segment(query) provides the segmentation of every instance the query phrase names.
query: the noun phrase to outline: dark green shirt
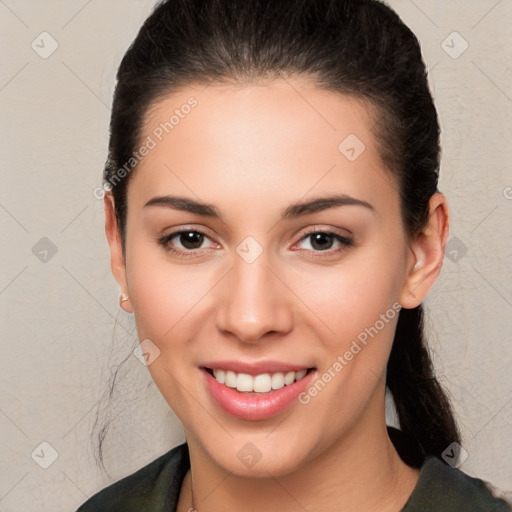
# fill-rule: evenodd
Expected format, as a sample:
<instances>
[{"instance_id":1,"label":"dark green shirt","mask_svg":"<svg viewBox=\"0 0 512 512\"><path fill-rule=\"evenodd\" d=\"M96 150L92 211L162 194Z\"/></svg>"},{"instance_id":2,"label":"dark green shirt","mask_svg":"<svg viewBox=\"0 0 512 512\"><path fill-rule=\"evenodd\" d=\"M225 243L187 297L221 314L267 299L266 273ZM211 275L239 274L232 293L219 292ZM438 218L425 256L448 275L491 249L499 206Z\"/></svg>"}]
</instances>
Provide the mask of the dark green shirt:
<instances>
[{"instance_id":1,"label":"dark green shirt","mask_svg":"<svg viewBox=\"0 0 512 512\"><path fill-rule=\"evenodd\" d=\"M110 485L97 493L83 504L76 512L176 512L182 482L190 466L188 447L187 443L182 443L135 472ZM500 498L494 496L491 490L484 481L469 476L461 471L450 466L437 457L426 456L422 462L418 481L409 499L400 512L512 512L512 506ZM403 447L399 442L401 433L389 426L393 430L391 438L399 454L403 457Z\"/></svg>"}]
</instances>

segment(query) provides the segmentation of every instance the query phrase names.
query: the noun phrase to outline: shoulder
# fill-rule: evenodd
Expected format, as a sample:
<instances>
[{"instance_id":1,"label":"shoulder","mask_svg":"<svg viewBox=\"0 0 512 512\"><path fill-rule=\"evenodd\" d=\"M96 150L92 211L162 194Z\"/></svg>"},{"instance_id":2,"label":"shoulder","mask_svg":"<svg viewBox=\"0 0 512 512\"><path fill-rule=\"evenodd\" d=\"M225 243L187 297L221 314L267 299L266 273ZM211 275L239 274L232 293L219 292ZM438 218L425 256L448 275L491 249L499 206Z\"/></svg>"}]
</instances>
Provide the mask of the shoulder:
<instances>
[{"instance_id":1,"label":"shoulder","mask_svg":"<svg viewBox=\"0 0 512 512\"><path fill-rule=\"evenodd\" d=\"M187 444L184 443L175 447L135 472L121 479L96 493L79 507L76 512L139 512L143 510L147 512L170 512L176 508L182 481L190 465Z\"/></svg>"},{"instance_id":2,"label":"shoulder","mask_svg":"<svg viewBox=\"0 0 512 512\"><path fill-rule=\"evenodd\" d=\"M437 457L428 456L421 468L417 484L402 512L465 512L469 510L473 512L512 512L512 505L497 496L496 490L483 480L469 476L460 470L450 466Z\"/></svg>"}]
</instances>

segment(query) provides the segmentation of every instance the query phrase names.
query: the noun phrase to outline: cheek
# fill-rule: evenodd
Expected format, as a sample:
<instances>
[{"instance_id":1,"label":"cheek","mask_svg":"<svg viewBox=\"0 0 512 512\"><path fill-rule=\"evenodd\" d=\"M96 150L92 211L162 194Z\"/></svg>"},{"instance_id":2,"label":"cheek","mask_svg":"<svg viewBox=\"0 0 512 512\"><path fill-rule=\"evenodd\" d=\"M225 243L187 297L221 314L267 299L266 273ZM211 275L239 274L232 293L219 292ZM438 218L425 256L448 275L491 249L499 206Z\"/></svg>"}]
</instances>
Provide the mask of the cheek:
<instances>
[{"instance_id":1,"label":"cheek","mask_svg":"<svg viewBox=\"0 0 512 512\"><path fill-rule=\"evenodd\" d=\"M192 334L189 323L200 308L201 298L205 296L210 288L208 279L202 276L168 268L143 269L133 273L132 278L130 295L133 299L132 304L139 335L154 339L156 344L163 344L172 341L173 345L183 340L184 332L188 324L190 334ZM177 333L181 333L178 337Z\"/></svg>"},{"instance_id":2,"label":"cheek","mask_svg":"<svg viewBox=\"0 0 512 512\"><path fill-rule=\"evenodd\" d=\"M190 397L182 383L194 382L193 367L182 363L191 357L190 343L197 334L197 316L201 314L201 309L207 299L205 295L212 286L204 269L193 270L190 266L172 264L154 250L145 248L140 245L131 249L127 266L127 275L130 299L133 309L139 341L149 339L158 349L158 355L147 367L157 387L166 401L186 427L190 413Z\"/></svg>"},{"instance_id":3,"label":"cheek","mask_svg":"<svg viewBox=\"0 0 512 512\"><path fill-rule=\"evenodd\" d=\"M377 327L382 336L393 337L393 323L398 307L397 301L401 287L401 272L402 264L399 258L390 257L383 245L366 248L352 257L348 258L336 267L318 267L308 274L301 272L297 274L293 278L297 286L296 293L306 307L305 313L318 327L318 332L322 332L322 340L333 349L341 350L359 335L364 339L364 333L378 321ZM385 315L384 326L380 320L381 315Z\"/></svg>"},{"instance_id":4,"label":"cheek","mask_svg":"<svg viewBox=\"0 0 512 512\"><path fill-rule=\"evenodd\" d=\"M163 345L168 340L172 339L174 344L183 338L175 335L180 330L194 314L194 310L211 287L207 272L204 267L191 265L170 263L163 249L141 245L131 247L127 264L127 279L130 297L140 339L149 338L159 345Z\"/></svg>"},{"instance_id":5,"label":"cheek","mask_svg":"<svg viewBox=\"0 0 512 512\"><path fill-rule=\"evenodd\" d=\"M316 403L333 421L334 426L357 416L370 399L379 383L385 381L385 371L392 344L400 309L397 283L400 279L400 266L394 261L386 261L379 265L369 263L377 254L372 257L363 258L356 264L347 264L337 272L326 272L322 279L311 279L309 283L304 282L299 293L315 316L308 315L309 328L321 335L322 348L321 365L317 382L308 391L314 396L325 387L327 391L322 393L323 398Z\"/></svg>"}]
</instances>

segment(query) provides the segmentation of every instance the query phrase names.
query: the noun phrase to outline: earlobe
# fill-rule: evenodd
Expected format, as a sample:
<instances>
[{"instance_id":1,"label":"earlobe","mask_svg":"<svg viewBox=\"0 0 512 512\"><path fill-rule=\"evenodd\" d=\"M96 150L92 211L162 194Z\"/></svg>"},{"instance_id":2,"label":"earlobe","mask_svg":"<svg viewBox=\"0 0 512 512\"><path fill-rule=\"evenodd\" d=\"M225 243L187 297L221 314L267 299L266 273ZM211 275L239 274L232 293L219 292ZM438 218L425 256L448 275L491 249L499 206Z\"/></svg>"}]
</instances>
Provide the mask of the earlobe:
<instances>
[{"instance_id":1,"label":"earlobe","mask_svg":"<svg viewBox=\"0 0 512 512\"><path fill-rule=\"evenodd\" d=\"M417 307L425 298L435 282L441 270L444 257L444 249L449 228L449 215L446 197L440 193L434 193L429 202L429 219L422 233L418 235L412 240L409 248L410 258L408 274L403 284L400 296L400 303L404 308L409 309Z\"/></svg>"},{"instance_id":2,"label":"earlobe","mask_svg":"<svg viewBox=\"0 0 512 512\"><path fill-rule=\"evenodd\" d=\"M126 276L126 266L122 248L122 242L115 212L115 206L114 199L110 191L104 195L105 227L105 232L110 249L111 259L111 268L113 275L119 286L123 295L128 292ZM120 305L126 312L132 312L131 307L128 301L120 301Z\"/></svg>"},{"instance_id":3,"label":"earlobe","mask_svg":"<svg viewBox=\"0 0 512 512\"><path fill-rule=\"evenodd\" d=\"M128 308L130 309L125 309L125 302L129 301L129 297L123 293L121 293L119 297L119 306L124 310L127 312L133 312L130 307L129 305Z\"/></svg>"}]
</instances>

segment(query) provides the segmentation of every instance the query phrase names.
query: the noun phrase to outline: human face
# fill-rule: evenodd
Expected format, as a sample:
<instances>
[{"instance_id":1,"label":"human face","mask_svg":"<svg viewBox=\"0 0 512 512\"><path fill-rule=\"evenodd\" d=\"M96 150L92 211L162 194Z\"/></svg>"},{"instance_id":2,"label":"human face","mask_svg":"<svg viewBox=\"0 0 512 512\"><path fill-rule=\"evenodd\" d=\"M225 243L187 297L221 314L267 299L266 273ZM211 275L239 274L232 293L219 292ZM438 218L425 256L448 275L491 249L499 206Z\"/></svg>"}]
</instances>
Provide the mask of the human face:
<instances>
[{"instance_id":1,"label":"human face","mask_svg":"<svg viewBox=\"0 0 512 512\"><path fill-rule=\"evenodd\" d=\"M355 430L367 434L375 423L383 423L385 371L398 315L396 305L403 299L414 257L404 235L397 184L381 161L372 127L377 121L367 104L317 87L297 78L241 87L233 85L190 86L163 99L148 111L140 139L157 143L140 162L129 183L127 195L126 262L116 267L116 277L128 294L140 341L147 340L160 352L148 368L161 393L183 424L190 444L194 441L210 458L229 471L243 475L284 474L325 451ZM220 405L209 390L226 386L215 384L202 366L217 361L257 363L271 360L313 370L298 382L302 400L297 396L284 408L250 416L241 410L229 411ZM352 203L282 217L282 213L293 204L336 195L353 198ZM214 206L221 218L167 206L150 200L171 194ZM252 469L244 466L237 455L250 442L263 457ZM178 108L179 121L162 136L161 127ZM182 230L204 234L184 236L164 237ZM198 103L192 108L183 109L191 95ZM312 229L334 235L313 236ZM316 394L310 389L322 379ZM330 382L322 377L330 369Z\"/></svg>"}]
</instances>

